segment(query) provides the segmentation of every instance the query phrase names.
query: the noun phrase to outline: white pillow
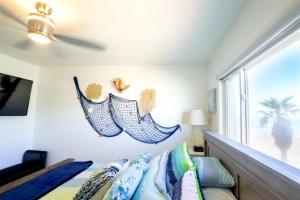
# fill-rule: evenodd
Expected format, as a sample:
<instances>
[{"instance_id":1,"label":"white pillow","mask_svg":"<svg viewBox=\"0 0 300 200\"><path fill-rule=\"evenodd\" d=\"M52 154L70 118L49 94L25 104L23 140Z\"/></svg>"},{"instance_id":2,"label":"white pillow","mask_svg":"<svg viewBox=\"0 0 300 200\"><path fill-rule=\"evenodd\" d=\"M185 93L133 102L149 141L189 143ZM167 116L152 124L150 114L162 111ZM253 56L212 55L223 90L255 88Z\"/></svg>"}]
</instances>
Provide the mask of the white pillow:
<instances>
[{"instance_id":1,"label":"white pillow","mask_svg":"<svg viewBox=\"0 0 300 200\"><path fill-rule=\"evenodd\" d=\"M221 200L219 199L226 200L236 200L236 199L231 190L223 188L203 188L203 192L205 197L205 200Z\"/></svg>"}]
</instances>

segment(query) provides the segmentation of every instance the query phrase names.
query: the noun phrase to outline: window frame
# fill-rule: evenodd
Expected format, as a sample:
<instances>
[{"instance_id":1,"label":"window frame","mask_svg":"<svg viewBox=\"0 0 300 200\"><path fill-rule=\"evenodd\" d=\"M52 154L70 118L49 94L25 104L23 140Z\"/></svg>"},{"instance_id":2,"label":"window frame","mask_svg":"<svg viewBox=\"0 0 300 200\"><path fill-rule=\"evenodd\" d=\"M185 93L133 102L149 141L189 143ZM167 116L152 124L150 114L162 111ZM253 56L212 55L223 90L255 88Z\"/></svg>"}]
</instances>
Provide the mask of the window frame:
<instances>
[{"instance_id":1,"label":"window frame","mask_svg":"<svg viewBox=\"0 0 300 200\"><path fill-rule=\"evenodd\" d=\"M249 136L248 137L249 127L249 112L247 101L248 103L248 85L247 80L246 69L242 68L226 77L227 78L222 80L222 86L224 101L223 100L224 110L224 118L225 116L224 123L224 132L226 137L229 137L229 106L228 101L229 103L228 90L228 86L227 81L232 80L234 76L238 76L239 82L239 88L240 110L239 108L241 117L239 125L239 130L242 132L239 134L239 138L238 141L242 144L247 144Z\"/></svg>"},{"instance_id":2,"label":"window frame","mask_svg":"<svg viewBox=\"0 0 300 200\"><path fill-rule=\"evenodd\" d=\"M257 57L249 63L244 66L240 68L235 70L227 75L224 79L221 80L221 87L224 92L222 93L223 97L223 105L222 107L225 114L223 115L224 119L223 118L224 135L230 138L228 133L229 129L228 123L229 121L229 117L228 98L229 100L228 94L227 81L232 79L235 75L239 77L240 99L240 129L241 131L240 136L239 143L247 145L250 143L249 128L249 121L250 123L249 114L249 103L248 98L249 100L248 85L248 70L254 67L263 60L273 56L279 51L283 48L290 45L294 42L298 42L294 38L300 38L300 28L294 32L296 34L288 35L271 48L265 51L264 53Z\"/></svg>"}]
</instances>

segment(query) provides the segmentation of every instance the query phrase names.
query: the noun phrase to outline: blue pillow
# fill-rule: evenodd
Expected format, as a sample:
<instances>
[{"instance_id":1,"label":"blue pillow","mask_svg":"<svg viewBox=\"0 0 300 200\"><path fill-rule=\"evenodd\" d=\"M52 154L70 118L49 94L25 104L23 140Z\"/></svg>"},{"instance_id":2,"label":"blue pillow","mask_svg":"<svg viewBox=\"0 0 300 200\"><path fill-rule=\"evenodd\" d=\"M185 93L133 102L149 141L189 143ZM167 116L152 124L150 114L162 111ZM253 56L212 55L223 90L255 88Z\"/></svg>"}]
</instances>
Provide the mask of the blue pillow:
<instances>
[{"instance_id":1,"label":"blue pillow","mask_svg":"<svg viewBox=\"0 0 300 200\"><path fill-rule=\"evenodd\" d=\"M117 179L113 182L112 189L112 199L117 200L119 200L130 199L135 191L143 176L143 168L139 165L141 164L133 164L121 175L119 179Z\"/></svg>"},{"instance_id":2,"label":"blue pillow","mask_svg":"<svg viewBox=\"0 0 300 200\"><path fill-rule=\"evenodd\" d=\"M122 173L113 183L111 188L106 196L111 196L112 199L117 200L131 199L142 178L144 173L148 168L149 164L148 163L152 157L148 154L143 154L139 156L132 162L131 161L131 166Z\"/></svg>"},{"instance_id":3,"label":"blue pillow","mask_svg":"<svg viewBox=\"0 0 300 200\"><path fill-rule=\"evenodd\" d=\"M130 165L136 164L137 163L142 164L140 165L145 167L143 168L147 168L148 166L149 161L150 163L151 158L151 154L149 153L145 154L142 154L138 156L134 159L131 161Z\"/></svg>"},{"instance_id":4,"label":"blue pillow","mask_svg":"<svg viewBox=\"0 0 300 200\"><path fill-rule=\"evenodd\" d=\"M154 158L150 161L149 168L147 171L144 175L137 189L134 194L133 199L134 200L165 200L164 196L163 195L158 189L155 184L155 180L157 173L159 169L159 165L161 157L162 156L158 156Z\"/></svg>"},{"instance_id":5,"label":"blue pillow","mask_svg":"<svg viewBox=\"0 0 300 200\"><path fill-rule=\"evenodd\" d=\"M155 184L158 189L164 196L166 200L171 200L171 199L167 192L166 179L166 174L168 158L168 153L166 150L161 156L159 164L159 168L155 179Z\"/></svg>"},{"instance_id":6,"label":"blue pillow","mask_svg":"<svg viewBox=\"0 0 300 200\"><path fill-rule=\"evenodd\" d=\"M197 172L200 180L203 187L213 187L230 188L234 187L235 184L234 179L232 176L227 170L220 162L218 158L214 157L194 157L193 160L197 168Z\"/></svg>"}]
</instances>

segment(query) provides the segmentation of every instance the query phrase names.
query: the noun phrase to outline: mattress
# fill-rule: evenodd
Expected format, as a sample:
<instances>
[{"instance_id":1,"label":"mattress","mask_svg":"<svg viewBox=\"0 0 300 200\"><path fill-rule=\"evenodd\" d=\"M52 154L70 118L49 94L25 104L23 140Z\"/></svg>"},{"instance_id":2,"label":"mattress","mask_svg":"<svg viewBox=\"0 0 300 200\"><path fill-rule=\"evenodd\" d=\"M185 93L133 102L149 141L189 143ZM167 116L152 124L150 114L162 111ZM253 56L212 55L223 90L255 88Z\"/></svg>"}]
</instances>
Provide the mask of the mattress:
<instances>
[{"instance_id":1,"label":"mattress","mask_svg":"<svg viewBox=\"0 0 300 200\"><path fill-rule=\"evenodd\" d=\"M237 200L230 189L220 188L203 188L203 192L205 197L205 200Z\"/></svg>"},{"instance_id":2,"label":"mattress","mask_svg":"<svg viewBox=\"0 0 300 200\"><path fill-rule=\"evenodd\" d=\"M65 183L61 185L46 195L41 198L41 200L72 200L75 195L80 189L81 187L84 183L91 175L93 173L97 170L99 170L103 164L97 163L93 163L89 168L77 175L73 178ZM231 191L232 190L220 188L203 188L203 192L206 200L236 200L236 199Z\"/></svg>"}]
</instances>

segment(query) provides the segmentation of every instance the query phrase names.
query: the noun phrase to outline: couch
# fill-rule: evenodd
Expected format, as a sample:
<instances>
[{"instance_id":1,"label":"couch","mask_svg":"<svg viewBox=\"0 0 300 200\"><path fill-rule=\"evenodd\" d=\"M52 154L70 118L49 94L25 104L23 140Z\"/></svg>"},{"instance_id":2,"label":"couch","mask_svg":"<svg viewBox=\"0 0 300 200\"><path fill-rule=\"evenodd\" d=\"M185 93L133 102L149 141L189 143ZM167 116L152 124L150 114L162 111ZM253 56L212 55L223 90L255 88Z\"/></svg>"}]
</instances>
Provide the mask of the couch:
<instances>
[{"instance_id":1,"label":"couch","mask_svg":"<svg viewBox=\"0 0 300 200\"><path fill-rule=\"evenodd\" d=\"M45 168L46 163L47 153L46 151L30 150L28 150L24 152L23 156L22 163L11 166L4 169L0 170L0 186L1 186L8 183L13 181L30 174L39 170Z\"/></svg>"}]
</instances>

